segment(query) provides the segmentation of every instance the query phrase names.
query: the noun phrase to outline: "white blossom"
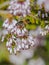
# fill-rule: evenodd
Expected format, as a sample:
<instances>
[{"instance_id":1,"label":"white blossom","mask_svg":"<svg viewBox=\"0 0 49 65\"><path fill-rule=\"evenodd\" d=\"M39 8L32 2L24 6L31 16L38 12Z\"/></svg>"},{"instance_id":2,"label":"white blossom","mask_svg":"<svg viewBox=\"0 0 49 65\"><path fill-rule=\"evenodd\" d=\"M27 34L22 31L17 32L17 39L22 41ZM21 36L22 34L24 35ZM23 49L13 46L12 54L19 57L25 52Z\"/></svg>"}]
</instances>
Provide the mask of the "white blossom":
<instances>
[{"instance_id":1,"label":"white blossom","mask_svg":"<svg viewBox=\"0 0 49 65\"><path fill-rule=\"evenodd\" d=\"M6 48L8 49L9 52L10 50L10 48Z\"/></svg>"},{"instance_id":2,"label":"white blossom","mask_svg":"<svg viewBox=\"0 0 49 65\"><path fill-rule=\"evenodd\" d=\"M3 43L5 36L2 36L1 42L2 41Z\"/></svg>"},{"instance_id":3,"label":"white blossom","mask_svg":"<svg viewBox=\"0 0 49 65\"><path fill-rule=\"evenodd\" d=\"M14 48L14 54L16 54L17 50L16 52L16 48Z\"/></svg>"},{"instance_id":4,"label":"white blossom","mask_svg":"<svg viewBox=\"0 0 49 65\"><path fill-rule=\"evenodd\" d=\"M34 37L30 36L29 35L28 40L31 44L33 39L33 38Z\"/></svg>"},{"instance_id":5,"label":"white blossom","mask_svg":"<svg viewBox=\"0 0 49 65\"><path fill-rule=\"evenodd\" d=\"M49 26L47 25L46 24L45 29L49 30Z\"/></svg>"},{"instance_id":6,"label":"white blossom","mask_svg":"<svg viewBox=\"0 0 49 65\"><path fill-rule=\"evenodd\" d=\"M46 35L48 31L42 31L44 30L40 31L40 33L43 37L44 36Z\"/></svg>"},{"instance_id":7,"label":"white blossom","mask_svg":"<svg viewBox=\"0 0 49 65\"><path fill-rule=\"evenodd\" d=\"M8 19L6 19L3 24L3 27L6 28L7 28L9 24L8 23Z\"/></svg>"},{"instance_id":8,"label":"white blossom","mask_svg":"<svg viewBox=\"0 0 49 65\"><path fill-rule=\"evenodd\" d=\"M45 12L45 16L48 17L48 14L46 13Z\"/></svg>"},{"instance_id":9,"label":"white blossom","mask_svg":"<svg viewBox=\"0 0 49 65\"><path fill-rule=\"evenodd\" d=\"M15 49L18 51L20 51L20 48L18 47Z\"/></svg>"},{"instance_id":10,"label":"white blossom","mask_svg":"<svg viewBox=\"0 0 49 65\"><path fill-rule=\"evenodd\" d=\"M29 45L25 45L25 49L28 49L29 47Z\"/></svg>"},{"instance_id":11,"label":"white blossom","mask_svg":"<svg viewBox=\"0 0 49 65\"><path fill-rule=\"evenodd\" d=\"M9 42L7 40L6 44L7 48L9 46Z\"/></svg>"},{"instance_id":12,"label":"white blossom","mask_svg":"<svg viewBox=\"0 0 49 65\"><path fill-rule=\"evenodd\" d=\"M11 31L12 27L13 29L15 25L16 25L17 21L13 19L11 23L9 24L10 21L8 20L10 19L6 19L3 24L3 26L6 30L7 31Z\"/></svg>"},{"instance_id":13,"label":"white blossom","mask_svg":"<svg viewBox=\"0 0 49 65\"><path fill-rule=\"evenodd\" d=\"M11 55L12 53L12 49L11 47L9 51L10 53Z\"/></svg>"},{"instance_id":14,"label":"white blossom","mask_svg":"<svg viewBox=\"0 0 49 65\"><path fill-rule=\"evenodd\" d=\"M13 15L16 15L20 14L24 16L24 17L30 13L30 7L29 9L30 5L29 7L30 3L30 0L28 0L24 1L21 5L21 3L18 3L18 1L14 2L16 1L11 2L11 4L8 8L10 13L13 13Z\"/></svg>"},{"instance_id":15,"label":"white blossom","mask_svg":"<svg viewBox=\"0 0 49 65\"><path fill-rule=\"evenodd\" d=\"M44 18L44 14L42 14L42 18Z\"/></svg>"},{"instance_id":16,"label":"white blossom","mask_svg":"<svg viewBox=\"0 0 49 65\"><path fill-rule=\"evenodd\" d=\"M19 49L21 49L21 45L20 44L18 45Z\"/></svg>"},{"instance_id":17,"label":"white blossom","mask_svg":"<svg viewBox=\"0 0 49 65\"><path fill-rule=\"evenodd\" d=\"M38 11L38 15L40 16L41 12L42 11Z\"/></svg>"},{"instance_id":18,"label":"white blossom","mask_svg":"<svg viewBox=\"0 0 49 65\"><path fill-rule=\"evenodd\" d=\"M18 36L21 36L21 31L18 27L16 32Z\"/></svg>"},{"instance_id":19,"label":"white blossom","mask_svg":"<svg viewBox=\"0 0 49 65\"><path fill-rule=\"evenodd\" d=\"M25 47L24 43L21 43L23 44L21 45L23 50Z\"/></svg>"},{"instance_id":20,"label":"white blossom","mask_svg":"<svg viewBox=\"0 0 49 65\"><path fill-rule=\"evenodd\" d=\"M31 46L34 46L35 44L34 40L33 42L32 40Z\"/></svg>"},{"instance_id":21,"label":"white blossom","mask_svg":"<svg viewBox=\"0 0 49 65\"><path fill-rule=\"evenodd\" d=\"M27 44L27 39L22 39L22 43Z\"/></svg>"}]
</instances>

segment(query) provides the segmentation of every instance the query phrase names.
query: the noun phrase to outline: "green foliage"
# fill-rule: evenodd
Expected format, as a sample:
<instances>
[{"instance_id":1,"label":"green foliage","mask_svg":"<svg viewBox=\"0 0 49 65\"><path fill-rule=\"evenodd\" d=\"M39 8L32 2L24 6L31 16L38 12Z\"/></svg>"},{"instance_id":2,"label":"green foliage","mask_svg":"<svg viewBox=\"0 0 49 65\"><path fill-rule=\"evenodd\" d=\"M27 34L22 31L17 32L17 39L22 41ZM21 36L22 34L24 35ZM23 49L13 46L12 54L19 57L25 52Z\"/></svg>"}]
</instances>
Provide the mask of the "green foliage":
<instances>
[{"instance_id":1,"label":"green foliage","mask_svg":"<svg viewBox=\"0 0 49 65\"><path fill-rule=\"evenodd\" d=\"M6 48L4 44L1 44L1 41L0 43L0 62L4 61L8 61L8 52L7 54ZM3 48L4 48L4 49L3 50ZM5 54L6 54L6 55L5 56Z\"/></svg>"},{"instance_id":2,"label":"green foliage","mask_svg":"<svg viewBox=\"0 0 49 65\"><path fill-rule=\"evenodd\" d=\"M41 23L40 25L43 29L45 26L45 21L43 20L41 20Z\"/></svg>"},{"instance_id":3,"label":"green foliage","mask_svg":"<svg viewBox=\"0 0 49 65\"><path fill-rule=\"evenodd\" d=\"M0 9L4 10L7 10L8 5L7 5L2 8Z\"/></svg>"},{"instance_id":4,"label":"green foliage","mask_svg":"<svg viewBox=\"0 0 49 65\"><path fill-rule=\"evenodd\" d=\"M29 30L34 30L38 27L35 25L28 24L27 26L26 24L26 28Z\"/></svg>"},{"instance_id":5,"label":"green foliage","mask_svg":"<svg viewBox=\"0 0 49 65\"><path fill-rule=\"evenodd\" d=\"M45 46L47 50L48 55L49 57L49 32L46 37L46 46Z\"/></svg>"},{"instance_id":6,"label":"green foliage","mask_svg":"<svg viewBox=\"0 0 49 65\"><path fill-rule=\"evenodd\" d=\"M8 61L2 61L1 63L0 61L0 65L15 65L13 64Z\"/></svg>"},{"instance_id":7,"label":"green foliage","mask_svg":"<svg viewBox=\"0 0 49 65\"><path fill-rule=\"evenodd\" d=\"M0 28L2 28L3 20L3 19L0 15Z\"/></svg>"},{"instance_id":8,"label":"green foliage","mask_svg":"<svg viewBox=\"0 0 49 65\"><path fill-rule=\"evenodd\" d=\"M28 61L26 59L25 62L24 61L23 65L28 65Z\"/></svg>"},{"instance_id":9,"label":"green foliage","mask_svg":"<svg viewBox=\"0 0 49 65\"><path fill-rule=\"evenodd\" d=\"M1 4L6 1L8 0L0 0L0 4Z\"/></svg>"},{"instance_id":10,"label":"green foliage","mask_svg":"<svg viewBox=\"0 0 49 65\"><path fill-rule=\"evenodd\" d=\"M29 20L30 23L33 24L35 23L35 19L33 17L29 16L28 17L27 15L26 20Z\"/></svg>"}]
</instances>

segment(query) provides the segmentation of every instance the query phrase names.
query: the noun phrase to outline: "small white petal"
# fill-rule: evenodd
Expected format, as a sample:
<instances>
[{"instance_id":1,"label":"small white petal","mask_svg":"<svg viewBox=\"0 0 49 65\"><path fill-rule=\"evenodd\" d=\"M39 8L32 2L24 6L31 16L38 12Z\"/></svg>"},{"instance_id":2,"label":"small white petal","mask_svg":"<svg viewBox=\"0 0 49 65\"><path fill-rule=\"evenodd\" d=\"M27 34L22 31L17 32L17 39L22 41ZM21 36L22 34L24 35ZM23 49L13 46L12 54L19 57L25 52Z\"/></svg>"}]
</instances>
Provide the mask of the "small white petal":
<instances>
[{"instance_id":1,"label":"small white petal","mask_svg":"<svg viewBox=\"0 0 49 65\"><path fill-rule=\"evenodd\" d=\"M9 42L7 40L6 46L9 46Z\"/></svg>"},{"instance_id":2,"label":"small white petal","mask_svg":"<svg viewBox=\"0 0 49 65\"><path fill-rule=\"evenodd\" d=\"M44 14L42 14L42 18L44 18Z\"/></svg>"},{"instance_id":3,"label":"small white petal","mask_svg":"<svg viewBox=\"0 0 49 65\"><path fill-rule=\"evenodd\" d=\"M48 25L44 28L47 29L48 29Z\"/></svg>"},{"instance_id":4,"label":"small white petal","mask_svg":"<svg viewBox=\"0 0 49 65\"><path fill-rule=\"evenodd\" d=\"M10 55L12 53L12 49L10 48L9 52L10 50Z\"/></svg>"},{"instance_id":5,"label":"small white petal","mask_svg":"<svg viewBox=\"0 0 49 65\"><path fill-rule=\"evenodd\" d=\"M33 46L35 44L33 40L31 46Z\"/></svg>"},{"instance_id":6,"label":"small white petal","mask_svg":"<svg viewBox=\"0 0 49 65\"><path fill-rule=\"evenodd\" d=\"M45 12L45 16L48 17L48 14L46 13Z\"/></svg>"},{"instance_id":7,"label":"small white petal","mask_svg":"<svg viewBox=\"0 0 49 65\"><path fill-rule=\"evenodd\" d=\"M21 49L21 45L18 45L18 48Z\"/></svg>"},{"instance_id":8,"label":"small white petal","mask_svg":"<svg viewBox=\"0 0 49 65\"><path fill-rule=\"evenodd\" d=\"M22 44L22 48L26 47L25 46L23 42Z\"/></svg>"},{"instance_id":9,"label":"small white petal","mask_svg":"<svg viewBox=\"0 0 49 65\"><path fill-rule=\"evenodd\" d=\"M8 12L12 14L14 12L11 10Z\"/></svg>"},{"instance_id":10,"label":"small white petal","mask_svg":"<svg viewBox=\"0 0 49 65\"><path fill-rule=\"evenodd\" d=\"M14 47L14 54L16 54L16 49Z\"/></svg>"},{"instance_id":11,"label":"small white petal","mask_svg":"<svg viewBox=\"0 0 49 65\"><path fill-rule=\"evenodd\" d=\"M30 47L27 45L25 45L25 48L28 49Z\"/></svg>"},{"instance_id":12,"label":"small white petal","mask_svg":"<svg viewBox=\"0 0 49 65\"><path fill-rule=\"evenodd\" d=\"M5 37L3 36L1 41L3 42Z\"/></svg>"},{"instance_id":13,"label":"small white petal","mask_svg":"<svg viewBox=\"0 0 49 65\"><path fill-rule=\"evenodd\" d=\"M17 49L15 50L19 51L21 50L17 47Z\"/></svg>"},{"instance_id":14,"label":"small white petal","mask_svg":"<svg viewBox=\"0 0 49 65\"><path fill-rule=\"evenodd\" d=\"M38 15L40 16L41 12L42 11L38 11Z\"/></svg>"},{"instance_id":15,"label":"small white petal","mask_svg":"<svg viewBox=\"0 0 49 65\"><path fill-rule=\"evenodd\" d=\"M24 17L26 17L26 14L23 14Z\"/></svg>"},{"instance_id":16,"label":"small white petal","mask_svg":"<svg viewBox=\"0 0 49 65\"><path fill-rule=\"evenodd\" d=\"M10 48L6 48L8 49L9 52L10 50Z\"/></svg>"}]
</instances>

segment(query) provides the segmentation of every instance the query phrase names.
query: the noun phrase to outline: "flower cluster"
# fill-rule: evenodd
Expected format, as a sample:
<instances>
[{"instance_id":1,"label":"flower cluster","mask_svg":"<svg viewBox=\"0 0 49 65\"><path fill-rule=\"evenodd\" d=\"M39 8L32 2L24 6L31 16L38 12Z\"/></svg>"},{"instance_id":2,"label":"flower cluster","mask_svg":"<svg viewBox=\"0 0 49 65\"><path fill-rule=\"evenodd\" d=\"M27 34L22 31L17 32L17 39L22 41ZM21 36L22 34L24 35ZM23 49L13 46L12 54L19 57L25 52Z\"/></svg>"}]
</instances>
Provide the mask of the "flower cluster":
<instances>
[{"instance_id":1,"label":"flower cluster","mask_svg":"<svg viewBox=\"0 0 49 65\"><path fill-rule=\"evenodd\" d=\"M33 38L33 36L28 33L29 31L23 26L25 25L19 24L20 23L15 20L12 20L11 23L9 19L6 19L3 24L4 30L6 30L7 33L4 32L2 38L2 43L7 36L6 48L7 46L8 51L10 51L10 53L14 52L16 54L17 51L21 51L23 49L29 49L30 47L35 45L35 38ZM5 34L4 35L4 33L5 33Z\"/></svg>"},{"instance_id":2,"label":"flower cluster","mask_svg":"<svg viewBox=\"0 0 49 65\"><path fill-rule=\"evenodd\" d=\"M13 14L14 15L20 15L25 17L26 15L30 14L30 0L27 0L23 2L19 2L18 0L14 0L16 1L11 1L10 4L9 8L8 6L9 13Z\"/></svg>"},{"instance_id":3,"label":"flower cluster","mask_svg":"<svg viewBox=\"0 0 49 65\"><path fill-rule=\"evenodd\" d=\"M25 50L29 49L29 48L34 46L35 43L33 37L32 40L30 35L28 38L13 38L13 37L8 39L7 43L6 41L6 46L8 50L10 53L14 52L14 54L15 54L20 51L25 49Z\"/></svg>"},{"instance_id":4,"label":"flower cluster","mask_svg":"<svg viewBox=\"0 0 49 65\"><path fill-rule=\"evenodd\" d=\"M30 30L27 30L24 23L23 22L22 23L20 23L21 22L21 20L20 21L17 21L17 20L13 19L13 15L17 16L18 15L25 17L26 15L30 14L30 0L20 1L18 0L11 1L10 6L8 7L9 13L11 14L8 16L8 18L4 21L4 23L3 23L3 28L5 29L3 30L2 40L1 40L3 42L6 37L6 46L9 52L12 53L14 52L15 55L18 52L25 49L29 49L30 47L36 47L40 43L41 40L41 37L45 36L49 32L49 26L48 25L44 29L40 28L40 29L38 33L35 37L34 35L30 34ZM42 14L42 18L44 18L44 17L48 17L48 14L46 12L45 15L44 14ZM41 15L41 12L40 11L38 11L38 15L40 16ZM42 36L40 37L40 36ZM26 21L26 20L25 20ZM31 30L32 31L32 30ZM34 31L35 32L35 31ZM33 32L32 32L33 33ZM35 34L35 33L34 34Z\"/></svg>"},{"instance_id":5,"label":"flower cluster","mask_svg":"<svg viewBox=\"0 0 49 65\"><path fill-rule=\"evenodd\" d=\"M33 34L32 36L26 28L25 28L24 24L22 25L23 24L13 19L10 23L10 20L8 19L6 19L3 24L4 29L7 33L4 32L2 38L2 42L5 40L3 39L7 37L7 39L6 46L9 52L11 53L15 52L13 53L15 54L20 51L26 49L30 49L28 48L33 47L39 44L40 43L38 38L33 36ZM45 36L47 32L48 34L48 31L44 30L43 30L41 29L39 33L40 35ZM49 29L47 25L45 28L45 29ZM9 36L8 37L8 35L9 35Z\"/></svg>"},{"instance_id":6,"label":"flower cluster","mask_svg":"<svg viewBox=\"0 0 49 65\"><path fill-rule=\"evenodd\" d=\"M2 41L3 42L6 35L10 33L10 32L14 27L16 25L17 21L13 19L12 21L9 21L9 19L6 19L3 24L3 28L4 28L3 32ZM12 23L11 24L11 22L12 22Z\"/></svg>"}]
</instances>

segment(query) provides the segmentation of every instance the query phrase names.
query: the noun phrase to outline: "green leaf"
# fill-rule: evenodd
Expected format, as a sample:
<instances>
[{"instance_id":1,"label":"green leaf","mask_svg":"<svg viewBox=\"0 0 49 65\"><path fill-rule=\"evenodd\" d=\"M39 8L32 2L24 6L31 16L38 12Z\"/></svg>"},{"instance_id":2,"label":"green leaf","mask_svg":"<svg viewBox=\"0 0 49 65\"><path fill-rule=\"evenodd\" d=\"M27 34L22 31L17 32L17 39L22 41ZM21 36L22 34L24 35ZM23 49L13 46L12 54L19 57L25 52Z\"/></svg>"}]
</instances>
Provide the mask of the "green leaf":
<instances>
[{"instance_id":1,"label":"green leaf","mask_svg":"<svg viewBox=\"0 0 49 65\"><path fill-rule=\"evenodd\" d=\"M4 19L0 17L0 28L2 28L3 20L1 19Z\"/></svg>"},{"instance_id":2,"label":"green leaf","mask_svg":"<svg viewBox=\"0 0 49 65\"><path fill-rule=\"evenodd\" d=\"M35 25L27 24L26 27L28 30L34 30L38 27Z\"/></svg>"},{"instance_id":3,"label":"green leaf","mask_svg":"<svg viewBox=\"0 0 49 65\"><path fill-rule=\"evenodd\" d=\"M45 21L42 20L41 23L41 27L44 28L45 26Z\"/></svg>"}]
</instances>

